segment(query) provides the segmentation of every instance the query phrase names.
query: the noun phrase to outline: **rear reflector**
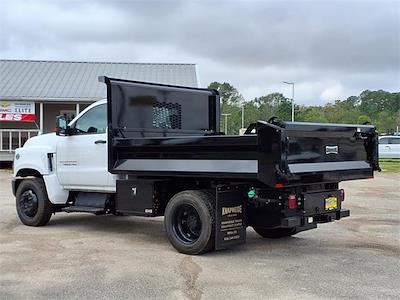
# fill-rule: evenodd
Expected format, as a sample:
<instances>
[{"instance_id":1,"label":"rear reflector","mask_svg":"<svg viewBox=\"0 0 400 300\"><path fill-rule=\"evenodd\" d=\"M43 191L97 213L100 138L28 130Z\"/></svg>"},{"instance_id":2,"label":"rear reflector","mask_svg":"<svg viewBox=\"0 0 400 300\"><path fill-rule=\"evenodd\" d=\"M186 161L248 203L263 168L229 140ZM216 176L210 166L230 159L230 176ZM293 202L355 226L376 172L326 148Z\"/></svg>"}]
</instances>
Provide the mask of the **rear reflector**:
<instances>
[{"instance_id":1,"label":"rear reflector","mask_svg":"<svg viewBox=\"0 0 400 300\"><path fill-rule=\"evenodd\" d=\"M283 188L284 186L284 184L280 183L276 183L275 186L275 188Z\"/></svg>"},{"instance_id":2,"label":"rear reflector","mask_svg":"<svg viewBox=\"0 0 400 300\"><path fill-rule=\"evenodd\" d=\"M296 195L289 195L288 198L288 208L291 209L296 209L297 207Z\"/></svg>"},{"instance_id":3,"label":"rear reflector","mask_svg":"<svg viewBox=\"0 0 400 300\"><path fill-rule=\"evenodd\" d=\"M345 193L344 189L340 189L340 194L342 201L342 203L345 199Z\"/></svg>"}]
</instances>

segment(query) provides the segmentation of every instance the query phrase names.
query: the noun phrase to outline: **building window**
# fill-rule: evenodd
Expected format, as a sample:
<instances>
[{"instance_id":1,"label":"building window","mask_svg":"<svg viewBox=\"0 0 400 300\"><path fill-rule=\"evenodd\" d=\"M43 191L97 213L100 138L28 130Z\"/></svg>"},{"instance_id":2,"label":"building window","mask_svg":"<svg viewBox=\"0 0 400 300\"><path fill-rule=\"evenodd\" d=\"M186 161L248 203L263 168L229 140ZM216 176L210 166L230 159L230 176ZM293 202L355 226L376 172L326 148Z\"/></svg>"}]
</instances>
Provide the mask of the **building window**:
<instances>
[{"instance_id":1,"label":"building window","mask_svg":"<svg viewBox=\"0 0 400 300\"><path fill-rule=\"evenodd\" d=\"M60 113L60 115L64 116L66 118L67 122L68 123L74 119L76 115L76 111L74 110L61 110Z\"/></svg>"}]
</instances>

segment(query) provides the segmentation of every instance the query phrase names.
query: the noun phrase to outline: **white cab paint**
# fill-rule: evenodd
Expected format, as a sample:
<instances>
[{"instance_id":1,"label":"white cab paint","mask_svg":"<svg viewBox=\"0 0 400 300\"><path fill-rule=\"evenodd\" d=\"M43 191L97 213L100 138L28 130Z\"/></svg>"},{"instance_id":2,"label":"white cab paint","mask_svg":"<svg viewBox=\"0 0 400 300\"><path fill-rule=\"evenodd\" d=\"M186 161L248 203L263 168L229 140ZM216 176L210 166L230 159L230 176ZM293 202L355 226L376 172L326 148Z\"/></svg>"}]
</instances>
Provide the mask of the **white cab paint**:
<instances>
[{"instance_id":1,"label":"white cab paint","mask_svg":"<svg viewBox=\"0 0 400 300\"><path fill-rule=\"evenodd\" d=\"M68 198L69 192L69 191L63 188L60 184L58 180L58 178L56 174L52 174L48 175L42 176L45 183L48 196L49 200L54 204L65 204Z\"/></svg>"},{"instance_id":2,"label":"white cab paint","mask_svg":"<svg viewBox=\"0 0 400 300\"><path fill-rule=\"evenodd\" d=\"M101 190L108 186L108 178L109 174L107 170L107 144L95 144L95 142L101 140L106 141L106 133L102 134L80 135L66 136L60 137L57 146L57 173L60 184L66 188L74 186L74 189L92 189Z\"/></svg>"}]
</instances>

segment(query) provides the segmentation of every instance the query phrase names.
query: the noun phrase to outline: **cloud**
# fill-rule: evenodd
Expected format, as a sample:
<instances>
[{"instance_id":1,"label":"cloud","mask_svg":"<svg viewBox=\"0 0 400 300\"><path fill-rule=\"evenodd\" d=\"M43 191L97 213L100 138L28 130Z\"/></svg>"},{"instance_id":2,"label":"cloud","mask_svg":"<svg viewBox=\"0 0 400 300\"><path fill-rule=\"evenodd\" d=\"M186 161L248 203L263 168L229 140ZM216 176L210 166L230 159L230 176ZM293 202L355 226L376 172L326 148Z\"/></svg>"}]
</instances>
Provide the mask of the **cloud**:
<instances>
[{"instance_id":1,"label":"cloud","mask_svg":"<svg viewBox=\"0 0 400 300\"><path fill-rule=\"evenodd\" d=\"M396 91L400 85L400 3L396 1L188 1L54 1L35 1L3 0L0 5L0 57L14 59L40 59L163 62L198 62L200 79L203 85L215 80L232 82L248 99L270 92L279 91L290 97L289 88L282 83L283 79L296 82L296 102L307 104L320 103L357 94L365 89L381 89Z\"/></svg>"}]
</instances>

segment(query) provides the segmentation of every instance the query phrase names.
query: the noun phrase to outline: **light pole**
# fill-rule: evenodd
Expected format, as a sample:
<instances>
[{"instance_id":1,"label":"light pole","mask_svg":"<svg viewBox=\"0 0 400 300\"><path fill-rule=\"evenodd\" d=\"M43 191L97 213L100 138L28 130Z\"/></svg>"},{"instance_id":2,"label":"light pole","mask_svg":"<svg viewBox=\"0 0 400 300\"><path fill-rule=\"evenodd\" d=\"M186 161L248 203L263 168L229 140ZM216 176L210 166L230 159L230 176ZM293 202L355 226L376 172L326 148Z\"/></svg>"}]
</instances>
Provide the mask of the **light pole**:
<instances>
[{"instance_id":1,"label":"light pole","mask_svg":"<svg viewBox=\"0 0 400 300\"><path fill-rule=\"evenodd\" d=\"M242 113L241 124L241 128L244 128L244 103L242 106Z\"/></svg>"},{"instance_id":2,"label":"light pole","mask_svg":"<svg viewBox=\"0 0 400 300\"><path fill-rule=\"evenodd\" d=\"M289 82L283 81L283 83L290 85L292 85L292 98L291 101L292 99L291 103L292 105L291 118L292 122L294 122L294 89L295 83L293 82Z\"/></svg>"},{"instance_id":3,"label":"light pole","mask_svg":"<svg viewBox=\"0 0 400 300\"><path fill-rule=\"evenodd\" d=\"M227 134L227 117L232 114L228 113L223 113L220 115L225 116L225 134Z\"/></svg>"}]
</instances>

